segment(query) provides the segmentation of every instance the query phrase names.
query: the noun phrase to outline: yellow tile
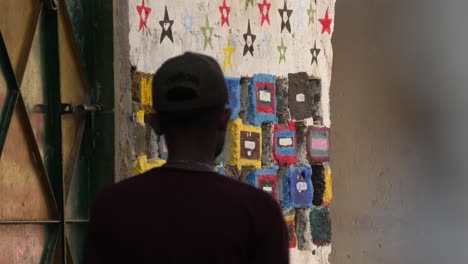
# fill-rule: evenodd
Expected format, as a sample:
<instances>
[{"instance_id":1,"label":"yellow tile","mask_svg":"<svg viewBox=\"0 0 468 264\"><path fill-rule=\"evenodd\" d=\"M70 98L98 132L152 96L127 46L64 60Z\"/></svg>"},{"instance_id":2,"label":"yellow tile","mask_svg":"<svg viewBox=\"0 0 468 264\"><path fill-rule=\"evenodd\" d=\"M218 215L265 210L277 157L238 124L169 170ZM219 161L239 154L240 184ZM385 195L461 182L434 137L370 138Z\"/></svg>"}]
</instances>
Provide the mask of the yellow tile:
<instances>
[{"instance_id":1,"label":"yellow tile","mask_svg":"<svg viewBox=\"0 0 468 264\"><path fill-rule=\"evenodd\" d=\"M141 103L146 106L152 106L153 102L152 97L152 90L153 76L148 76L150 77L142 77L140 81L141 97Z\"/></svg>"},{"instance_id":2,"label":"yellow tile","mask_svg":"<svg viewBox=\"0 0 468 264\"><path fill-rule=\"evenodd\" d=\"M145 155L141 155L135 160L133 165L132 176L135 176L143 173L148 170L147 167L147 156Z\"/></svg>"},{"instance_id":3,"label":"yellow tile","mask_svg":"<svg viewBox=\"0 0 468 264\"><path fill-rule=\"evenodd\" d=\"M144 117L145 119L145 111L143 110L138 110L137 113L137 121L142 124L146 123L145 122Z\"/></svg>"},{"instance_id":4,"label":"yellow tile","mask_svg":"<svg viewBox=\"0 0 468 264\"><path fill-rule=\"evenodd\" d=\"M148 161L148 170L155 168L158 168L163 166L166 162L165 160L157 159L153 160Z\"/></svg>"},{"instance_id":5,"label":"yellow tile","mask_svg":"<svg viewBox=\"0 0 468 264\"><path fill-rule=\"evenodd\" d=\"M241 119L238 118L231 121L228 127L231 144L230 146L228 164L237 166L240 170L244 166L251 166L257 168L261 168L262 146L262 132L260 127L257 127L243 124ZM241 141L240 143L241 135L242 131L254 133L258 133L259 137L259 145L257 146L259 151L259 155L258 159L247 159L241 157Z\"/></svg>"},{"instance_id":6,"label":"yellow tile","mask_svg":"<svg viewBox=\"0 0 468 264\"><path fill-rule=\"evenodd\" d=\"M331 169L329 165L325 165L325 192L323 198L324 203L328 205L329 204L330 204L333 197L332 186L332 180L331 173L332 175Z\"/></svg>"}]
</instances>

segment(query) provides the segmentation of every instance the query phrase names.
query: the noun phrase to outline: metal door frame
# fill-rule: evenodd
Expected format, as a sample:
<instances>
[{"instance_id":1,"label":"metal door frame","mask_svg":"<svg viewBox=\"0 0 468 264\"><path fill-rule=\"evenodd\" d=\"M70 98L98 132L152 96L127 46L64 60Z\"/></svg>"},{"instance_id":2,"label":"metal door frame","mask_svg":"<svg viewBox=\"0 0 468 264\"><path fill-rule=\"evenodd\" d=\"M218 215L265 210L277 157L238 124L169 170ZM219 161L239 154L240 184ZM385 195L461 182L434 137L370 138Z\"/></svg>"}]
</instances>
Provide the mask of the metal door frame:
<instances>
[{"instance_id":1,"label":"metal door frame","mask_svg":"<svg viewBox=\"0 0 468 264\"><path fill-rule=\"evenodd\" d=\"M90 103L100 105L102 111L98 113L88 113L83 139L86 140L83 148L90 162L88 173L89 179L89 205L93 201L98 190L105 186L113 183L115 178L114 149L114 113L113 30L113 1L97 0L85 0L81 1L73 0L44 0L41 12L36 20L42 19L42 25L48 29L43 32L46 49L42 51L47 58L48 64L46 83L48 104L42 106L41 111L47 111L48 117L46 121L48 129L47 138L57 144L50 150L47 162L36 162L38 166L44 166L44 179L52 192L55 203L59 213L56 220L42 220L38 221L18 220L12 221L0 219L0 225L17 224L42 224L47 226L46 241L42 254L41 263L59 262L64 263L72 263L71 257L67 255L67 241L65 227L67 223L83 222L82 220L65 219L65 186L62 166L61 117L64 113L63 104L60 100L60 89L58 20L58 11L65 11L68 15L69 25L76 38L76 31L79 26L86 34L81 43L85 47L81 51L81 55L83 70L83 79L85 75L90 89ZM0 159L15 106L21 108L23 122L29 122L27 114L19 87L21 82L14 72L3 37L0 31L0 64L7 80L8 94L0 122ZM33 154L37 159L41 160L37 144L31 141L33 148ZM27 132L30 141L35 139L32 130ZM73 21L80 25L72 25L72 18L77 12L79 17ZM30 51L22 54L27 59ZM73 3L72 7L67 8L66 3ZM80 53L77 49L76 54Z\"/></svg>"}]
</instances>

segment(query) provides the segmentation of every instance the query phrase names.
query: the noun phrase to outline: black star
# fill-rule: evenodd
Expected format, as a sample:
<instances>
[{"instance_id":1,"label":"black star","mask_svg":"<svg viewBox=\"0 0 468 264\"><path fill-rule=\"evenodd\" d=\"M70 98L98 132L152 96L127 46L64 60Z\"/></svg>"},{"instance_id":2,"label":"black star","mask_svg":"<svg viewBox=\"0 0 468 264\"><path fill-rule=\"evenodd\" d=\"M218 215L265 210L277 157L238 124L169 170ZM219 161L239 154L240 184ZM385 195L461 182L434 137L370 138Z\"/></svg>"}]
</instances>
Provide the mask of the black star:
<instances>
[{"instance_id":1,"label":"black star","mask_svg":"<svg viewBox=\"0 0 468 264\"><path fill-rule=\"evenodd\" d=\"M285 27L286 27L289 33L291 33L290 17L293 11L294 10L288 9L287 10L286 0L285 0L283 9L278 9L279 13L281 17L281 33ZM284 15L285 11L287 16L286 21L284 21Z\"/></svg>"},{"instance_id":2,"label":"black star","mask_svg":"<svg viewBox=\"0 0 468 264\"><path fill-rule=\"evenodd\" d=\"M252 56L253 56L254 47L253 45L256 38L256 35L252 34L251 31L250 23L250 19L249 18L248 23L247 33L243 34L243 37L245 42L243 54L244 57L249 51ZM249 45L248 40L248 39L249 35L251 39L251 43Z\"/></svg>"},{"instance_id":3,"label":"black star","mask_svg":"<svg viewBox=\"0 0 468 264\"><path fill-rule=\"evenodd\" d=\"M170 39L173 44L172 26L174 24L174 20L169 20L168 12L167 9L167 5L165 8L164 20L158 22L161 26L163 31L162 31L160 39L160 44L164 40L166 36ZM166 30L166 28L165 26L168 22L169 25Z\"/></svg>"},{"instance_id":4,"label":"black star","mask_svg":"<svg viewBox=\"0 0 468 264\"><path fill-rule=\"evenodd\" d=\"M320 53L321 49L317 49L316 46L316 40L314 43L314 48L312 49L310 49L310 51L312 55L312 60L311 64L315 63L313 62L315 61L318 65L318 58L317 58Z\"/></svg>"}]
</instances>

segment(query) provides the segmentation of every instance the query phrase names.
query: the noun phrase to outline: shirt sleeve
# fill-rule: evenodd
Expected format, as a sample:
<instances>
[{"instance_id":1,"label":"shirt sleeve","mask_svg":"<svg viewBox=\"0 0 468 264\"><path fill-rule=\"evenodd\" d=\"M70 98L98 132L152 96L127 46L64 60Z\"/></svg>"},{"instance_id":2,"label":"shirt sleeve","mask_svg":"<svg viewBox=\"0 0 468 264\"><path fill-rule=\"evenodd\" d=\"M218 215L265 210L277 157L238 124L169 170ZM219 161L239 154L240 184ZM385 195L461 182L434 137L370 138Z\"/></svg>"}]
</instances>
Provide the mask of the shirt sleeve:
<instances>
[{"instance_id":1,"label":"shirt sleeve","mask_svg":"<svg viewBox=\"0 0 468 264\"><path fill-rule=\"evenodd\" d=\"M254 247L255 248L253 264L289 264L289 234L279 205L276 201L269 197L269 199L265 199L264 203L259 211L258 217L260 221L256 221L256 231Z\"/></svg>"}]
</instances>

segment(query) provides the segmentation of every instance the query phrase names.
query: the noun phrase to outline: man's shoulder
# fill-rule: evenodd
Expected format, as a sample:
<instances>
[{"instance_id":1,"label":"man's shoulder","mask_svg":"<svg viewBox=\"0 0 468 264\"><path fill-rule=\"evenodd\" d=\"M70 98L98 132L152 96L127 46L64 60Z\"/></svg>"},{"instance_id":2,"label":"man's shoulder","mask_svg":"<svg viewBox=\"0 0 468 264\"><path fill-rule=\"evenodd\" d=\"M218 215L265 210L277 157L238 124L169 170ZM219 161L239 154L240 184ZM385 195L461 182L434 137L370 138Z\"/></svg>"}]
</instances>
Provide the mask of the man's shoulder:
<instances>
[{"instance_id":1,"label":"man's shoulder","mask_svg":"<svg viewBox=\"0 0 468 264\"><path fill-rule=\"evenodd\" d=\"M175 169L170 169L156 168L114 184L108 189L111 191L121 191L141 185L155 184L168 182L179 182L183 181L191 184L196 183L205 184L209 182L219 188L229 188L229 190L250 193L257 195L263 196L267 194L254 187L230 177L219 174L215 172L203 172L187 171Z\"/></svg>"},{"instance_id":2,"label":"man's shoulder","mask_svg":"<svg viewBox=\"0 0 468 264\"><path fill-rule=\"evenodd\" d=\"M147 190L154 192L165 192L165 186L169 184L189 186L201 192L208 191L217 195L219 199L223 198L232 201L236 201L250 204L250 206L271 202L273 198L265 192L243 182L212 172L189 172L158 168L146 172L126 179L112 185L102 190L98 198L104 203L111 201L115 204L120 201L125 203Z\"/></svg>"},{"instance_id":3,"label":"man's shoulder","mask_svg":"<svg viewBox=\"0 0 468 264\"><path fill-rule=\"evenodd\" d=\"M117 182L105 187L99 191L95 201L101 202L105 202L109 200L112 200L117 203L116 199L126 197L126 198L134 192L141 190L141 186L148 186L148 182L150 179L150 171L147 172L121 180L121 181Z\"/></svg>"},{"instance_id":4,"label":"man's shoulder","mask_svg":"<svg viewBox=\"0 0 468 264\"><path fill-rule=\"evenodd\" d=\"M266 198L270 198L270 195L263 191L248 184L232 178L225 176L220 176L218 180L220 184L221 185L225 185L222 187L226 187L231 192L239 192L245 195L258 197L261 198L265 199Z\"/></svg>"},{"instance_id":5,"label":"man's shoulder","mask_svg":"<svg viewBox=\"0 0 468 264\"><path fill-rule=\"evenodd\" d=\"M216 192L220 195L217 197L222 197L229 201L233 203L232 205L239 205L242 207L257 211L261 211L265 208L277 204L274 198L269 194L263 191L244 182L231 178L227 176L220 176L216 178Z\"/></svg>"}]
</instances>

